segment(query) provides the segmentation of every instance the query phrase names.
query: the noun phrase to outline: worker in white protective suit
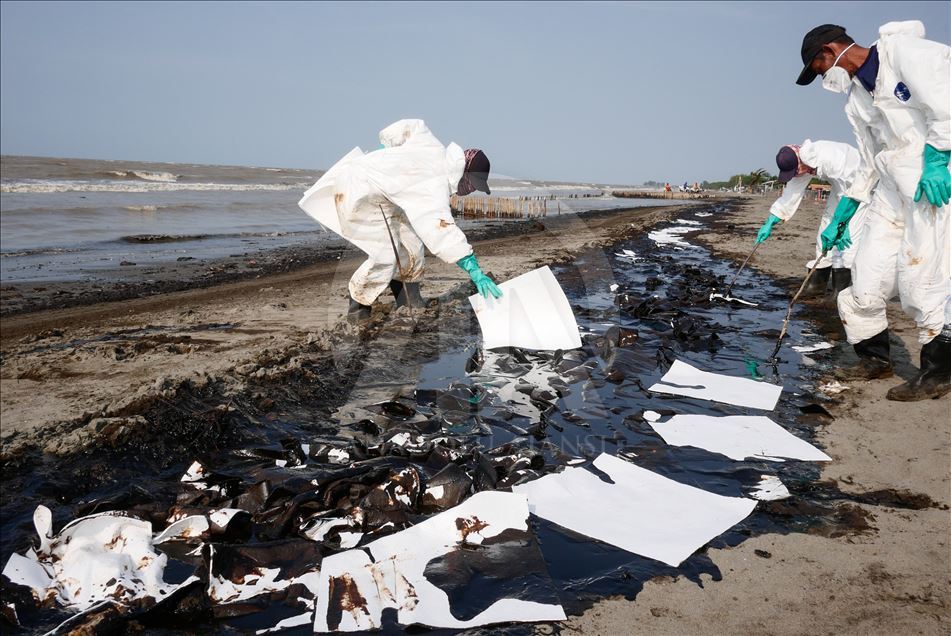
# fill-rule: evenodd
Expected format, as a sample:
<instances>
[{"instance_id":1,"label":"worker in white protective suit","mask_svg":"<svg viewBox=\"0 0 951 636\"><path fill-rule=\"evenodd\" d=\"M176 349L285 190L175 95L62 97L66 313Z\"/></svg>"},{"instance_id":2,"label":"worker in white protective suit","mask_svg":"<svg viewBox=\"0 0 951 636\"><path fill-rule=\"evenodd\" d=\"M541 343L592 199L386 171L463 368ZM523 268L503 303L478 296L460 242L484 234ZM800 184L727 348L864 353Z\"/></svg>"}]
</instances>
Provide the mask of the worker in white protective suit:
<instances>
[{"instance_id":1,"label":"worker in white protective suit","mask_svg":"<svg viewBox=\"0 0 951 636\"><path fill-rule=\"evenodd\" d=\"M390 287L398 306L409 305L419 308L425 305L419 287L424 272L425 248L442 260L456 263L469 274L479 293L499 297L501 293L492 280L482 271L464 234L455 224L450 211L450 198L453 193L463 196L479 190L488 194L489 160L480 149L464 150L453 142L445 148L420 119L406 119L395 123L380 131L381 148L365 154L357 147L337 163L304 195L299 204L308 214L364 251L369 257L355 272L349 282L350 307L347 318L358 323L370 317L371 305L383 291Z\"/></svg>"},{"instance_id":2,"label":"worker in white protective suit","mask_svg":"<svg viewBox=\"0 0 951 636\"><path fill-rule=\"evenodd\" d=\"M823 25L809 32L803 40L802 55L804 67L797 83L805 85L821 74L825 89L849 93L846 112L855 131L862 161L855 180L840 202L831 226L850 218L863 202L870 202L865 232L853 266L853 286L839 294L839 309L847 335L862 360L861 365L873 378L891 375L885 302L898 288L903 308L916 322L922 347L920 369L914 378L888 391L888 399L904 401L936 398L951 392L951 210L951 173L947 170L951 151L951 47L924 39L924 26L917 21L887 23L879 30L880 39L868 49L857 45L841 26ZM823 236L824 245L848 245L849 236L836 240L827 229Z\"/></svg>"},{"instance_id":3,"label":"worker in white protective suit","mask_svg":"<svg viewBox=\"0 0 951 636\"><path fill-rule=\"evenodd\" d=\"M786 184L782 194L770 207L769 216L757 234L756 243L760 243L768 239L774 226L790 219L798 211L809 183L816 176L830 182L831 188L823 214L820 221L816 238L815 258L806 263L806 269L817 268L803 292L807 295L820 295L825 293L830 280L835 294L851 285L851 268L856 249L855 245L842 249L834 247L823 256L821 234L831 222L839 200L851 183L860 162L859 153L852 145L839 142L820 140L814 142L807 139L800 145L785 145L777 152L776 161L779 171L778 180ZM863 229L865 210L864 205L849 222L852 237L856 242Z\"/></svg>"}]
</instances>

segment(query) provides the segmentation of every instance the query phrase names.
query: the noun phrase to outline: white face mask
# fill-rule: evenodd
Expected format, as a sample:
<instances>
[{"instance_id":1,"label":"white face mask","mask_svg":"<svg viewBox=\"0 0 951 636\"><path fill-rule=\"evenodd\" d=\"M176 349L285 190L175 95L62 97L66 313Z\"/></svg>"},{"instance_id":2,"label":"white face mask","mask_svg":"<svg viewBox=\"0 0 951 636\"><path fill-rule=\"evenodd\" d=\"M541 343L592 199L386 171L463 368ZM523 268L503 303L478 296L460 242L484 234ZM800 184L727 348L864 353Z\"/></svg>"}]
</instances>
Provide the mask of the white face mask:
<instances>
[{"instance_id":1,"label":"white face mask","mask_svg":"<svg viewBox=\"0 0 951 636\"><path fill-rule=\"evenodd\" d=\"M823 76L822 83L824 89L837 93L846 93L851 85L852 79L848 72L844 68L836 66L839 60L855 43L853 42L837 56L832 66L826 72Z\"/></svg>"}]
</instances>

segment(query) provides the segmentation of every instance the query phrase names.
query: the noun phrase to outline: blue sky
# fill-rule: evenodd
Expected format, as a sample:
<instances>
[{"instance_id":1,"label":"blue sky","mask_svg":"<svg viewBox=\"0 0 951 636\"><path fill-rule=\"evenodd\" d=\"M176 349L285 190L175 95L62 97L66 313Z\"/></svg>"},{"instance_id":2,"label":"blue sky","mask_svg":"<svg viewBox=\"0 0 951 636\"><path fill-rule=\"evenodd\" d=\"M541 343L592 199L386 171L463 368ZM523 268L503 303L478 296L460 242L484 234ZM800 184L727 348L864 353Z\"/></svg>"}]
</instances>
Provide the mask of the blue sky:
<instances>
[{"instance_id":1,"label":"blue sky","mask_svg":"<svg viewBox=\"0 0 951 636\"><path fill-rule=\"evenodd\" d=\"M605 3L155 3L1 3L0 14L0 153L13 154L313 168L326 168L353 146L375 147L377 130L402 117L422 117L441 140L485 149L497 172L520 177L623 183L715 179L761 167L771 169L777 147L807 138L852 140L842 109L844 97L824 91L818 84L796 87L801 39L809 28L827 22L841 24L863 45L875 39L879 24L898 19L922 19L930 39L948 43L951 32L951 2Z\"/></svg>"}]
</instances>

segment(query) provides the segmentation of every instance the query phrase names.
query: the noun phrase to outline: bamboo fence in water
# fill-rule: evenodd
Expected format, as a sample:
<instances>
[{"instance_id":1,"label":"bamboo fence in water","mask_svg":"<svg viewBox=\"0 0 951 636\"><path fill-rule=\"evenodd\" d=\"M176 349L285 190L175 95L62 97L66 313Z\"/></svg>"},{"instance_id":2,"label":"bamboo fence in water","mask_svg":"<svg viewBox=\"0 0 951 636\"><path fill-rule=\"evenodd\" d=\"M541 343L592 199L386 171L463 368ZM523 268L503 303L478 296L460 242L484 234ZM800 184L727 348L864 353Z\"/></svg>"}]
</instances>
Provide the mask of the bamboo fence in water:
<instances>
[{"instance_id":1,"label":"bamboo fence in water","mask_svg":"<svg viewBox=\"0 0 951 636\"><path fill-rule=\"evenodd\" d=\"M521 197L515 198L493 197L461 197L453 194L450 203L452 211L468 219L492 218L531 218L547 216L549 197Z\"/></svg>"}]
</instances>

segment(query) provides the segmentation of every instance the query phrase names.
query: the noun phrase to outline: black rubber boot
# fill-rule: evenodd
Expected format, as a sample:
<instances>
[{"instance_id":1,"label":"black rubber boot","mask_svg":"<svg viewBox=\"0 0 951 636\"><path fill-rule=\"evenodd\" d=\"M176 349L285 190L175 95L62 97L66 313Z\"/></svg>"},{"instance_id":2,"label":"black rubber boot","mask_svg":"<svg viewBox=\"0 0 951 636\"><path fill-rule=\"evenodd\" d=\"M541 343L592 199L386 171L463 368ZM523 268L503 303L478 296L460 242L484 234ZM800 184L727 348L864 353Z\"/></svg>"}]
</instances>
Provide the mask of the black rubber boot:
<instances>
[{"instance_id":1,"label":"black rubber boot","mask_svg":"<svg viewBox=\"0 0 951 636\"><path fill-rule=\"evenodd\" d=\"M837 268L833 267L831 275L833 293L835 297L843 290L851 286L851 270L848 268Z\"/></svg>"},{"instance_id":2,"label":"black rubber boot","mask_svg":"<svg viewBox=\"0 0 951 636\"><path fill-rule=\"evenodd\" d=\"M859 362L854 366L843 369L835 374L836 378L842 380L868 380L891 377L894 373L890 358L889 331L886 329L870 338L857 343L853 347L856 354L859 358Z\"/></svg>"},{"instance_id":3,"label":"black rubber boot","mask_svg":"<svg viewBox=\"0 0 951 636\"><path fill-rule=\"evenodd\" d=\"M396 301L396 308L406 306L408 303L414 309L421 309L426 307L426 300L421 296L420 287L420 283L416 282L403 283L402 281L395 280L391 280L389 285Z\"/></svg>"},{"instance_id":4,"label":"black rubber boot","mask_svg":"<svg viewBox=\"0 0 951 636\"><path fill-rule=\"evenodd\" d=\"M914 401L939 398L951 392L951 335L939 335L922 347L920 368L916 377L903 384L892 388L886 394L887 399L895 401Z\"/></svg>"},{"instance_id":5,"label":"black rubber boot","mask_svg":"<svg viewBox=\"0 0 951 636\"><path fill-rule=\"evenodd\" d=\"M352 298L351 297L347 317L348 321L352 323L360 323L369 320L371 316L371 306L361 304Z\"/></svg>"},{"instance_id":6,"label":"black rubber boot","mask_svg":"<svg viewBox=\"0 0 951 636\"><path fill-rule=\"evenodd\" d=\"M832 270L831 266L815 270L802 293L802 297L815 297L824 295L826 293L830 279Z\"/></svg>"}]
</instances>

